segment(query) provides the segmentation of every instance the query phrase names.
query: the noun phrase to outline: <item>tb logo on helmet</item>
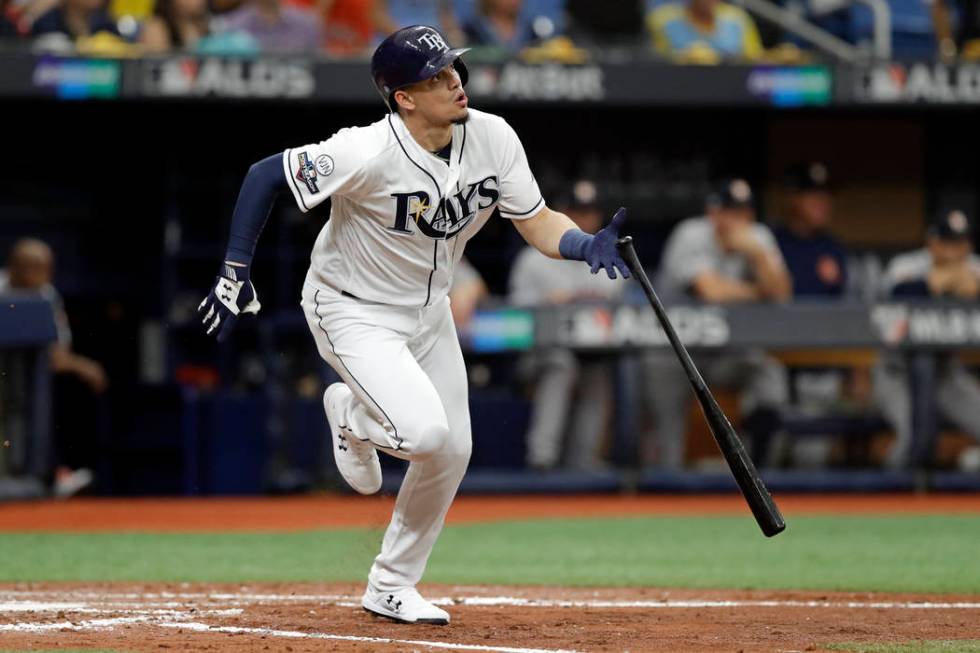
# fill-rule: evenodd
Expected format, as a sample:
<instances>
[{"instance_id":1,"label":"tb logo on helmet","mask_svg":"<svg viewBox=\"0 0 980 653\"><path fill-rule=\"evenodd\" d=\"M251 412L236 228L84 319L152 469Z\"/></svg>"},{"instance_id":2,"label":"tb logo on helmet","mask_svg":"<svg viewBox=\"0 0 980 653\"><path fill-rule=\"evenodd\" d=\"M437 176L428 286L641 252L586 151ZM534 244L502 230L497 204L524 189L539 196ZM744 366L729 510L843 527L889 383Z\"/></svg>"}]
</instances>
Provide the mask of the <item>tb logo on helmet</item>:
<instances>
[{"instance_id":1,"label":"tb logo on helmet","mask_svg":"<svg viewBox=\"0 0 980 653\"><path fill-rule=\"evenodd\" d=\"M438 33L433 30L423 34L423 35L418 38L418 42L426 46L430 50L441 52L449 50L449 46Z\"/></svg>"}]
</instances>

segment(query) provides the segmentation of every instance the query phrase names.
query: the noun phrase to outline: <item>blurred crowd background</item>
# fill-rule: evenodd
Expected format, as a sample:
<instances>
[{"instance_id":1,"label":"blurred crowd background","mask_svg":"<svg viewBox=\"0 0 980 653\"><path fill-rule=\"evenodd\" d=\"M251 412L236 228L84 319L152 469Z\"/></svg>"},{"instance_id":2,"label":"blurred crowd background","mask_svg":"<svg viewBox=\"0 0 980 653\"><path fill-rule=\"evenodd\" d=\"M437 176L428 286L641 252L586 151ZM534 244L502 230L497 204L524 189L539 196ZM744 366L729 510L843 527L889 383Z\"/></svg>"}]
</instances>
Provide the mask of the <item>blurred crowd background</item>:
<instances>
[{"instance_id":1,"label":"blurred crowd background","mask_svg":"<svg viewBox=\"0 0 980 653\"><path fill-rule=\"evenodd\" d=\"M125 56L156 55L175 51L231 55L266 53L316 53L333 58L366 57L383 36L401 27L420 23L439 27L454 45L474 47L476 57L521 56L538 60L576 62L593 56L595 47L627 48L637 56L649 56L696 63L714 63L726 60L798 62L814 58L811 43L784 27L788 23L811 25L846 43L860 46L883 37L875 33L883 4L891 54L898 57L980 58L980 19L974 0L882 0L878 2L852 2L845 0L786 0L731 3L717 0L380 0L2 0L0 35L8 46L16 44L40 52L78 52ZM760 21L750 10L760 11L767 20ZM772 16L783 17L779 25L771 21Z\"/></svg>"},{"instance_id":2,"label":"blurred crowd background","mask_svg":"<svg viewBox=\"0 0 980 653\"><path fill-rule=\"evenodd\" d=\"M696 361L760 465L792 488L871 489L917 488L948 471L957 487L980 489L980 385L975 374L980 261L974 253L980 168L973 59L980 57L978 2L963 0L727 2L704 0L2 0L0 86L6 115L0 177L0 294L7 309L0 324L0 495L290 493L337 485L319 395L333 378L316 353L297 303L313 240L327 217L330 203L306 216L280 200L260 242L253 274L264 309L221 346L202 335L194 316L220 259L238 186L249 165L263 156L381 118L383 106L368 95L333 100L319 90L352 71L369 88L366 58L384 33L412 23L436 24L455 44L470 46L476 81L510 63L577 69L598 63L627 71L643 63L677 69L664 94L684 88L712 101L630 101L629 91L610 99L541 96L516 102L472 93L473 105L504 115L519 132L548 204L595 232L620 204L631 207L628 230L668 306L720 307L732 326L744 308L757 308L728 346L691 346ZM654 489L697 490L731 486L671 350L614 336L646 305L637 285L593 276L579 263L548 260L528 248L505 220L494 218L472 242L454 280L453 310L467 354L475 443L468 488L493 491ZM297 100L256 96L89 99L22 94L22 79L3 63L32 60L35 85L52 61L175 61L180 74L199 81L209 61L260 61L268 55L316 62L315 93ZM809 70L832 65L840 78L881 65L895 88L914 88L932 103L876 106L839 104L792 108L746 103L722 73L731 70ZM966 312L937 314L937 325L970 336L931 348L871 346L853 336L853 315L883 304L953 307ZM54 310L55 342L25 345L14 298L39 297ZM786 314L806 309L822 338L782 333ZM51 396L37 394L38 352L51 376ZM578 342L557 346L535 329L571 334ZM660 90L637 82L636 97L656 98ZM246 84L239 68L225 67L228 83ZM774 334L778 347L751 338L753 332ZM389 460L389 481L396 484L401 463Z\"/></svg>"}]
</instances>

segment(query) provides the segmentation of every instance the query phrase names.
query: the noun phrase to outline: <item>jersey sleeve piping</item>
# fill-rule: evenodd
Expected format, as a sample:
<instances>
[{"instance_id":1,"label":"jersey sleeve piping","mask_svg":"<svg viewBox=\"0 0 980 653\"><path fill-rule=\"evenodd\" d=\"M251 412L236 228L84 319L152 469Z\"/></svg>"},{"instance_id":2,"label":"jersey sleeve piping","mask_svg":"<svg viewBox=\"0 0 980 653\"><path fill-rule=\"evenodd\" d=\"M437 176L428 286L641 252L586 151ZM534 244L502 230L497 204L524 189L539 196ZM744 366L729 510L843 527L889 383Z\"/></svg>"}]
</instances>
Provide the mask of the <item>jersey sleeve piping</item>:
<instances>
[{"instance_id":1,"label":"jersey sleeve piping","mask_svg":"<svg viewBox=\"0 0 980 653\"><path fill-rule=\"evenodd\" d=\"M511 212L500 209L500 215L506 218L523 219L527 219L533 213L543 207L544 203L544 200L542 196L528 211L518 212Z\"/></svg>"}]
</instances>

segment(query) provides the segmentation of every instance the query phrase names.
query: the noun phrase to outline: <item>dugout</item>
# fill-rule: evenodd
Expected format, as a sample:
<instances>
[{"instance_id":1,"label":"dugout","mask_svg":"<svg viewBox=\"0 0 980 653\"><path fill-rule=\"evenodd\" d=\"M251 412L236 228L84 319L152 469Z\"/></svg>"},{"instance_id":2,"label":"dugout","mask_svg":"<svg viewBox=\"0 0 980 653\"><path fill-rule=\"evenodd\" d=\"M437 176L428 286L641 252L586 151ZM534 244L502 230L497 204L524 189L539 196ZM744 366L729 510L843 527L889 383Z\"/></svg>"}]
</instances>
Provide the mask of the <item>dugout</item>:
<instances>
[{"instance_id":1,"label":"dugout","mask_svg":"<svg viewBox=\"0 0 980 653\"><path fill-rule=\"evenodd\" d=\"M285 200L278 203L258 249L255 270L263 302L262 318L221 347L199 336L192 314L215 270L241 177L251 162L287 146L325 137L341 126L371 122L383 114L360 62L334 63L293 58L231 62L220 59L101 60L61 59L19 53L3 55L2 80L7 155L0 164L0 252L24 234L42 237L58 255L56 284L65 297L78 349L104 361L112 379L99 431L86 436L99 453L103 492L247 492L298 487L323 480L324 453L311 434L311 387L323 372L296 305L311 243L327 215L325 206L304 217ZM955 205L977 215L980 180L974 65L890 64L891 68L814 66L777 68L744 66L680 67L650 61L573 65L483 64L472 66L472 106L501 113L518 129L544 192L584 175L598 180L608 197L631 208L630 225L644 262L653 267L671 225L699 212L710 181L728 175L746 176L764 198L760 218L778 220L782 199L777 185L786 164L816 158L828 164L840 185L834 230L874 275L874 262L920 243L927 217L941 207ZM133 417L148 400L154 410L185 410L187 387L222 406L243 402L257 411L250 423L264 425L248 452L250 478L236 485L187 482L189 446L158 423L160 448L145 456L131 446ZM496 295L504 292L509 265L520 245L516 230L493 220L467 248L471 260ZM528 409L504 389L509 381L506 361L497 356L484 363L493 382L475 394L482 414L508 416L507 433L517 434ZM513 435L476 454L475 467L518 467L520 437ZM569 480L571 489L618 489L622 479L617 474ZM240 414L216 408L206 418L221 432L221 413Z\"/></svg>"}]
</instances>

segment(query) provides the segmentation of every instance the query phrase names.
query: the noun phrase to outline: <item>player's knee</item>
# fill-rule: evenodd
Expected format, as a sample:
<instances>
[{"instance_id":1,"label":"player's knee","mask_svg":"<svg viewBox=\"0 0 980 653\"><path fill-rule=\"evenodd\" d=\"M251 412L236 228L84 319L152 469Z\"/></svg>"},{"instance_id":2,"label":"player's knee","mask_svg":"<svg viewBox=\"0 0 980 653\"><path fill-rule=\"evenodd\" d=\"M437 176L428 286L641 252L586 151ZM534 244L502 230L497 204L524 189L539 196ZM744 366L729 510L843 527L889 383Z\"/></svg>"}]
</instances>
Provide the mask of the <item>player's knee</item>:
<instances>
[{"instance_id":1,"label":"player's knee","mask_svg":"<svg viewBox=\"0 0 980 653\"><path fill-rule=\"evenodd\" d=\"M450 466L462 473L467 468L471 456L472 446L472 441L470 437L462 438L457 437L452 439L443 450L443 455L449 459Z\"/></svg>"},{"instance_id":2,"label":"player's knee","mask_svg":"<svg viewBox=\"0 0 980 653\"><path fill-rule=\"evenodd\" d=\"M421 457L428 457L439 453L446 447L450 434L448 427L442 423L430 423L414 428L406 442L409 453Z\"/></svg>"}]
</instances>

